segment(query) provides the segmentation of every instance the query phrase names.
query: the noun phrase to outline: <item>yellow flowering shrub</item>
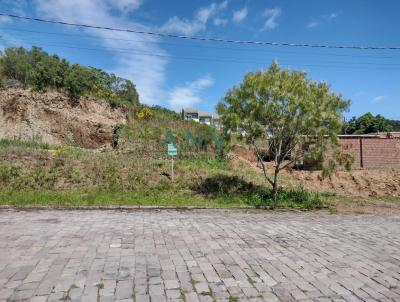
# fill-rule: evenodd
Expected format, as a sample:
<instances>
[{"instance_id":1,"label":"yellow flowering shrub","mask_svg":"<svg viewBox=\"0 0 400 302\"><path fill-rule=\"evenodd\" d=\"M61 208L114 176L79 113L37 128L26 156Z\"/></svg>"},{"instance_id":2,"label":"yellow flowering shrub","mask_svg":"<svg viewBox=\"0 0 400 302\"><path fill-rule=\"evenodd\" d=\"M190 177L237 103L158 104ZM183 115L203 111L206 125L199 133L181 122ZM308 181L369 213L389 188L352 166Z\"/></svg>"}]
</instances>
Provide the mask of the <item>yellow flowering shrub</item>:
<instances>
[{"instance_id":1,"label":"yellow flowering shrub","mask_svg":"<svg viewBox=\"0 0 400 302\"><path fill-rule=\"evenodd\" d=\"M137 113L137 118L141 120L147 120L153 117L153 112L148 108L146 107L142 109Z\"/></svg>"}]
</instances>

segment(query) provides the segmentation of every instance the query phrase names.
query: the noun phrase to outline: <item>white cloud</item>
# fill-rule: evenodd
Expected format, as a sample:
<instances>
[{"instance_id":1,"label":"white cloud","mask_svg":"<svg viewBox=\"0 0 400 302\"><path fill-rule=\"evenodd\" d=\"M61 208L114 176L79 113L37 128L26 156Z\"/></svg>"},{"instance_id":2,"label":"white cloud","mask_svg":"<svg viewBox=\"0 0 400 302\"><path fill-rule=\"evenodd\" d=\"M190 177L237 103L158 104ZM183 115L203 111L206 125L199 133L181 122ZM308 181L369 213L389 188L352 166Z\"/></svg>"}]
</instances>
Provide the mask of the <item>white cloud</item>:
<instances>
[{"instance_id":1,"label":"white cloud","mask_svg":"<svg viewBox=\"0 0 400 302\"><path fill-rule=\"evenodd\" d=\"M214 80L208 75L192 82L187 83L185 86L175 87L169 94L168 98L168 102L171 108L178 110L184 107L189 107L201 102L202 100L199 95L201 91L210 86L214 84Z\"/></svg>"},{"instance_id":2,"label":"white cloud","mask_svg":"<svg viewBox=\"0 0 400 302\"><path fill-rule=\"evenodd\" d=\"M308 29L309 28L313 28L316 27L320 25L320 22L316 21L313 21L307 24Z\"/></svg>"},{"instance_id":3,"label":"white cloud","mask_svg":"<svg viewBox=\"0 0 400 302\"><path fill-rule=\"evenodd\" d=\"M120 0L116 1L112 0L108 0L109 5L110 5L115 8L122 12L128 12L136 9L140 7L143 1L141 0Z\"/></svg>"},{"instance_id":4,"label":"white cloud","mask_svg":"<svg viewBox=\"0 0 400 302\"><path fill-rule=\"evenodd\" d=\"M123 53L119 53L110 57L110 60L115 60L115 67L109 71L133 81L137 87L142 102L150 104L160 104L166 94L163 88L165 77L165 70L167 63L167 58L161 57L149 56L142 53L149 53L166 54L157 44L157 37L141 36L132 33L116 32L111 33L107 31L86 29L91 34L102 38L101 42L103 46L115 48L125 48L130 47L135 49L135 51ZM133 28L141 30L149 30L149 28L138 23L129 21L122 17L111 13L112 9L118 9L128 4L131 9L136 1L124 1L120 2L107 0L35 0L38 12L46 17L65 21L95 25L102 25L106 24L112 27L129 28ZM111 37L113 38L136 41L125 41L106 39Z\"/></svg>"},{"instance_id":5,"label":"white cloud","mask_svg":"<svg viewBox=\"0 0 400 302\"><path fill-rule=\"evenodd\" d=\"M220 10L224 10L227 9L228 5L228 0L225 0L219 4L219 8Z\"/></svg>"},{"instance_id":6,"label":"white cloud","mask_svg":"<svg viewBox=\"0 0 400 302\"><path fill-rule=\"evenodd\" d=\"M205 29L205 23L201 22L197 19L194 20L182 19L176 16L172 16L164 25L161 26L161 31L169 33L178 33L186 35L192 35Z\"/></svg>"},{"instance_id":7,"label":"white cloud","mask_svg":"<svg viewBox=\"0 0 400 302\"><path fill-rule=\"evenodd\" d=\"M212 3L208 6L200 9L199 10L196 15L196 19L200 22L202 23L206 23L210 17L211 16L216 12L217 8L217 7L216 3Z\"/></svg>"},{"instance_id":8,"label":"white cloud","mask_svg":"<svg viewBox=\"0 0 400 302\"><path fill-rule=\"evenodd\" d=\"M264 24L263 30L268 30L276 28L278 25L277 20L278 18L281 14L281 9L277 7L270 9L266 9L263 15L267 18Z\"/></svg>"},{"instance_id":9,"label":"white cloud","mask_svg":"<svg viewBox=\"0 0 400 302\"><path fill-rule=\"evenodd\" d=\"M380 95L378 96L377 96L372 99L372 103L378 103L382 102L385 98L384 96Z\"/></svg>"},{"instance_id":10,"label":"white cloud","mask_svg":"<svg viewBox=\"0 0 400 302\"><path fill-rule=\"evenodd\" d=\"M228 20L223 18L219 18L217 17L213 19L213 22L215 26L225 26L228 22Z\"/></svg>"},{"instance_id":11,"label":"white cloud","mask_svg":"<svg viewBox=\"0 0 400 302\"><path fill-rule=\"evenodd\" d=\"M214 25L223 25L220 20L215 21L215 20L219 18L219 14L226 9L228 5L228 1L226 0L220 3L214 2L207 6L199 9L195 15L193 19L180 18L176 16L171 17L160 29L165 32L174 33L178 33L186 35L193 35L197 33L206 29L206 25L209 20L214 17Z\"/></svg>"},{"instance_id":12,"label":"white cloud","mask_svg":"<svg viewBox=\"0 0 400 302\"><path fill-rule=\"evenodd\" d=\"M333 12L334 13L331 13L328 15L323 16L324 19L328 20L332 20L338 17L338 14Z\"/></svg>"},{"instance_id":13,"label":"white cloud","mask_svg":"<svg viewBox=\"0 0 400 302\"><path fill-rule=\"evenodd\" d=\"M332 12L331 14L325 15L320 16L307 24L307 28L315 28L315 27L323 25L324 23L331 22L338 17L338 13Z\"/></svg>"},{"instance_id":14,"label":"white cloud","mask_svg":"<svg viewBox=\"0 0 400 302\"><path fill-rule=\"evenodd\" d=\"M248 10L247 7L245 7L241 9L233 12L233 21L236 23L238 23L242 21L246 18L248 14Z\"/></svg>"}]
</instances>

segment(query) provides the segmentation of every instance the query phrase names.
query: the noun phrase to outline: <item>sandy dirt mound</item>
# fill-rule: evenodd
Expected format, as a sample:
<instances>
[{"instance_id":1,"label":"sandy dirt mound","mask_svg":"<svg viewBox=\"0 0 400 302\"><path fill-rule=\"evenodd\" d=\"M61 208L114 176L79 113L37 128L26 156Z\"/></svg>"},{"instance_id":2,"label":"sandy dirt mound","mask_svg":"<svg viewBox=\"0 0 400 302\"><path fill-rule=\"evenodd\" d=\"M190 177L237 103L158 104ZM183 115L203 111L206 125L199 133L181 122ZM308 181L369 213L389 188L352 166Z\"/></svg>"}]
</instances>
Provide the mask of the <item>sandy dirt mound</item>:
<instances>
[{"instance_id":1,"label":"sandy dirt mound","mask_svg":"<svg viewBox=\"0 0 400 302\"><path fill-rule=\"evenodd\" d=\"M91 99L87 97L82 97L73 101L69 98L56 92L40 93L36 93L29 90L17 89L0 89L0 138L32 140L32 139L51 144L63 144L88 148L94 148L107 147L111 146L115 124L126 122L126 110L121 108L112 109L108 103Z\"/></svg>"},{"instance_id":2,"label":"sandy dirt mound","mask_svg":"<svg viewBox=\"0 0 400 302\"><path fill-rule=\"evenodd\" d=\"M281 182L283 186L291 188L303 187L316 192L330 192L345 196L374 197L400 197L400 170L354 170L349 172L345 171L338 171L323 179L320 171L304 171L294 170L292 171L281 171ZM231 162L235 165L244 165L248 168L261 172L261 166L251 157L252 151L241 147L239 149L235 148L231 151L230 158ZM273 168L273 163L269 162L266 165L271 173Z\"/></svg>"},{"instance_id":3,"label":"sandy dirt mound","mask_svg":"<svg viewBox=\"0 0 400 302\"><path fill-rule=\"evenodd\" d=\"M387 196L400 197L400 171L392 170L356 170L351 172L342 171L338 171L329 177L323 179L320 172L300 171L294 171L286 174L290 175L297 181L301 182L306 187L319 192L333 192L342 195L350 196L373 197L382 197Z\"/></svg>"},{"instance_id":4,"label":"sandy dirt mound","mask_svg":"<svg viewBox=\"0 0 400 302\"><path fill-rule=\"evenodd\" d=\"M237 145L232 149L231 154L236 156L242 159L244 159L250 162L257 162L257 157L254 152L248 148L247 148L243 146Z\"/></svg>"}]
</instances>

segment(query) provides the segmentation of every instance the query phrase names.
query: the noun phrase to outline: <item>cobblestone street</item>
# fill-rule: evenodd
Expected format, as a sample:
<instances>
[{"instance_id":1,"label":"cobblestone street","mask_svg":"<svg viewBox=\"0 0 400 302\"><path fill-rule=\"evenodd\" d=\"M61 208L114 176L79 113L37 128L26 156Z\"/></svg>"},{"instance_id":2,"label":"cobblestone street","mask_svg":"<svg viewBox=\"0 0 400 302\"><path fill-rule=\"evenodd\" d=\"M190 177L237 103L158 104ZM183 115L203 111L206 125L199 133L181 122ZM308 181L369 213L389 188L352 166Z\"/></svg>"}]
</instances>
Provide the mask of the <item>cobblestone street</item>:
<instances>
[{"instance_id":1,"label":"cobblestone street","mask_svg":"<svg viewBox=\"0 0 400 302\"><path fill-rule=\"evenodd\" d=\"M333 215L323 212L285 212L222 210L134 210L130 211L100 210L63 211L59 210L27 211L0 210L0 301L55 301L60 300L83 301L305 301L400 301L400 218L362 215Z\"/></svg>"}]
</instances>

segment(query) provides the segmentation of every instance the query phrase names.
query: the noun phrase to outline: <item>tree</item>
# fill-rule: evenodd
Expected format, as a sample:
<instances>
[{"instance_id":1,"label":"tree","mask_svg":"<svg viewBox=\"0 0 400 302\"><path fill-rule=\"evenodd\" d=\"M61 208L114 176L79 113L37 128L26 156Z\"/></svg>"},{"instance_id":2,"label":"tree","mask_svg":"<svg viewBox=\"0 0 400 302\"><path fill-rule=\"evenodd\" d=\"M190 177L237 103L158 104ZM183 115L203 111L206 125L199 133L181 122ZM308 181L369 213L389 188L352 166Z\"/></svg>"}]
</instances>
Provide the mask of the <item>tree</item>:
<instances>
[{"instance_id":1,"label":"tree","mask_svg":"<svg viewBox=\"0 0 400 302\"><path fill-rule=\"evenodd\" d=\"M400 131L400 120L387 120L389 124L392 128L392 131L396 131L396 132Z\"/></svg>"},{"instance_id":2,"label":"tree","mask_svg":"<svg viewBox=\"0 0 400 302\"><path fill-rule=\"evenodd\" d=\"M91 90L94 85L95 80L92 76L92 74L89 69L78 64L73 64L70 68L68 72L65 77L64 82L65 88L68 94L72 98L76 98L79 96L83 95L87 92Z\"/></svg>"},{"instance_id":3,"label":"tree","mask_svg":"<svg viewBox=\"0 0 400 302\"><path fill-rule=\"evenodd\" d=\"M388 132L393 131L393 128L389 121L379 114L375 116L369 112L357 118L353 116L348 122L344 124L342 133L346 134L365 134L381 132Z\"/></svg>"},{"instance_id":4,"label":"tree","mask_svg":"<svg viewBox=\"0 0 400 302\"><path fill-rule=\"evenodd\" d=\"M129 80L118 78L122 83L120 85L116 93L118 96L126 100L131 103L134 107L138 107L139 105L139 95L134 84Z\"/></svg>"},{"instance_id":5,"label":"tree","mask_svg":"<svg viewBox=\"0 0 400 302\"><path fill-rule=\"evenodd\" d=\"M329 148L335 148L338 144L337 135L340 131L342 126L342 113L349 107L349 102L332 92L326 83L311 81L305 73L286 70L281 69L278 64L274 62L267 71L248 73L241 84L228 91L225 97L217 106L217 111L222 117L222 123L226 131L243 133L243 138L253 147L262 167L265 178L272 187L273 196L276 200L279 186L278 177L280 171L293 165L294 162L305 156L314 157L322 157ZM262 147L268 150L269 155L273 158L274 164L273 174L269 175L262 157ZM329 168L334 169L334 160L330 159Z\"/></svg>"},{"instance_id":6,"label":"tree","mask_svg":"<svg viewBox=\"0 0 400 302\"><path fill-rule=\"evenodd\" d=\"M29 81L29 77L31 73L32 67L28 52L24 48L7 48L4 52L1 57L2 65L2 71L4 78L17 80L25 86L27 86Z\"/></svg>"}]
</instances>

